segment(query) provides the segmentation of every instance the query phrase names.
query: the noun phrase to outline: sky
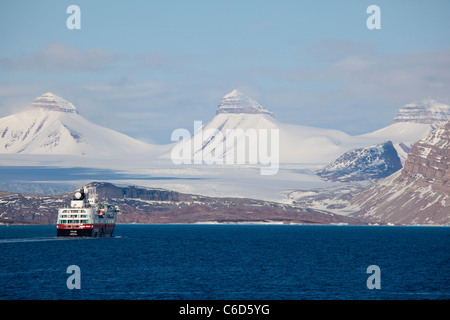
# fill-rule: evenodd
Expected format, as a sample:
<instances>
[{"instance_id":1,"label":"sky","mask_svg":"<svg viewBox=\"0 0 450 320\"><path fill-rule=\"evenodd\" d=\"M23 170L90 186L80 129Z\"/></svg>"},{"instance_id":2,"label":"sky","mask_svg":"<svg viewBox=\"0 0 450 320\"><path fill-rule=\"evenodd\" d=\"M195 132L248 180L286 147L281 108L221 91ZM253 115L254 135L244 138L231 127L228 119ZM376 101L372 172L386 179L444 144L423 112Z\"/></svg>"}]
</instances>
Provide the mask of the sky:
<instances>
[{"instance_id":1,"label":"sky","mask_svg":"<svg viewBox=\"0 0 450 320\"><path fill-rule=\"evenodd\" d=\"M274 113L277 121L294 124L337 129L353 135L374 131L390 124L398 109L404 104L430 97L450 105L450 1L389 0L370 0L315 1L287 0L206 0L124 1L0 0L0 118L19 111L29 105L34 98L50 91L73 103L82 115L89 120L147 142L161 144L169 143L172 131L179 127L192 131L195 119L207 122L215 116L216 107L224 95L235 89L249 96ZM367 13L367 8L374 4L380 8L380 29L368 29L366 22L372 13ZM80 29L69 29L66 23L72 14L65 11L73 4L80 8Z\"/></svg>"}]
</instances>

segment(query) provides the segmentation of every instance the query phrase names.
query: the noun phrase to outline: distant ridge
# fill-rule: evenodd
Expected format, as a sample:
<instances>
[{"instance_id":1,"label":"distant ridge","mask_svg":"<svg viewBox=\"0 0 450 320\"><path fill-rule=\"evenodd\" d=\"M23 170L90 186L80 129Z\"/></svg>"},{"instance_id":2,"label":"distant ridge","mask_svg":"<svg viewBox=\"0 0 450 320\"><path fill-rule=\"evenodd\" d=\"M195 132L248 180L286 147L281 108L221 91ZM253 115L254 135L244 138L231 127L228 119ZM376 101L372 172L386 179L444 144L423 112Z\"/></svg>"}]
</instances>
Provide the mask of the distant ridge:
<instances>
[{"instance_id":1,"label":"distant ridge","mask_svg":"<svg viewBox=\"0 0 450 320\"><path fill-rule=\"evenodd\" d=\"M325 211L302 208L274 202L247 198L219 197L210 197L199 195L182 193L165 189L134 186L118 186L114 184L102 182L92 182L86 186L95 187L98 197L105 199L110 203L120 207L122 214L118 216L118 223L249 223L320 224L367 224L360 220L329 213ZM55 195L33 195L5 192L0 192L0 203L4 203L0 219L0 223L15 223L52 224L56 223L58 207L72 198L73 192Z\"/></svg>"}]
</instances>

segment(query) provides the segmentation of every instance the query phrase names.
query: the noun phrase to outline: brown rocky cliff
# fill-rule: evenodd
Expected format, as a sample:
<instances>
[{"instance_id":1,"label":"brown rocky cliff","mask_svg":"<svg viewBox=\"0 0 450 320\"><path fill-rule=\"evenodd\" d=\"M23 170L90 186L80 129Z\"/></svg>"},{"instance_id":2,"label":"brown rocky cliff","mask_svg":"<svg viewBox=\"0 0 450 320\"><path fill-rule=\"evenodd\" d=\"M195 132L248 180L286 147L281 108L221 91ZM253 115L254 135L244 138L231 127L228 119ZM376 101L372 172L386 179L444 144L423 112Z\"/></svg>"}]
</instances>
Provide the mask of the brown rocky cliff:
<instances>
[{"instance_id":1,"label":"brown rocky cliff","mask_svg":"<svg viewBox=\"0 0 450 320\"><path fill-rule=\"evenodd\" d=\"M402 170L382 180L354 198L350 203L361 208L354 216L374 223L413 224L450 224L450 120L440 127L414 145L408 157Z\"/></svg>"},{"instance_id":2,"label":"brown rocky cliff","mask_svg":"<svg viewBox=\"0 0 450 320\"><path fill-rule=\"evenodd\" d=\"M449 191L450 172L449 168L450 164L450 120L446 124L438 128L425 138L417 142L412 149L405 163L402 173L402 177L406 178L421 175L422 179L433 184L433 189L440 189Z\"/></svg>"}]
</instances>

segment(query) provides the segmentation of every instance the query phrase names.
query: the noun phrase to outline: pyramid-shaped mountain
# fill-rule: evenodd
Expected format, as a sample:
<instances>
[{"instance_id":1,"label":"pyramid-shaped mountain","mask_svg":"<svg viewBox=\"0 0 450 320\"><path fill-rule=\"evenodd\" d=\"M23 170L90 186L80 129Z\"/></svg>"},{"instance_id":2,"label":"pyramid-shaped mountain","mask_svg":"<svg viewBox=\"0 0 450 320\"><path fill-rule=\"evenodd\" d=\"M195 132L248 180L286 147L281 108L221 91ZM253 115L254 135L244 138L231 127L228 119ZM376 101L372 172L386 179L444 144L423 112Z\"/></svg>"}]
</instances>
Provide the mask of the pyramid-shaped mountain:
<instances>
[{"instance_id":1,"label":"pyramid-shaped mountain","mask_svg":"<svg viewBox=\"0 0 450 320\"><path fill-rule=\"evenodd\" d=\"M254 100L243 94L236 89L231 92L225 95L220 103L217 108L216 113L219 114L223 113L228 114L264 114L269 116L274 117L274 114L266 109L260 105Z\"/></svg>"},{"instance_id":2,"label":"pyramid-shaped mountain","mask_svg":"<svg viewBox=\"0 0 450 320\"><path fill-rule=\"evenodd\" d=\"M50 92L48 92L33 100L29 108L21 112L0 119L0 153L39 154L58 154L91 155L95 156L112 155L118 156L122 153L134 153L152 150L152 146L113 130L88 121L79 114L77 109L73 104Z\"/></svg>"},{"instance_id":3,"label":"pyramid-shaped mountain","mask_svg":"<svg viewBox=\"0 0 450 320\"><path fill-rule=\"evenodd\" d=\"M32 101L31 107L37 109L42 109L46 110L63 112L70 113L74 113L78 114L79 113L76 107L71 103L54 94L50 92L48 92L38 97Z\"/></svg>"},{"instance_id":4,"label":"pyramid-shaped mountain","mask_svg":"<svg viewBox=\"0 0 450 320\"><path fill-rule=\"evenodd\" d=\"M277 121L269 110L263 107L259 103L236 90L233 90L222 98L216 110L216 116L210 121L206 123L193 134L189 140L183 140L171 156L186 160L200 158L207 153L210 158L228 161L229 157L235 157L233 163L237 163L237 154L245 154L246 164L250 158L252 154L259 153L267 141L268 152L277 152L279 156L279 161L285 163L329 163L348 150L360 145L360 141L339 130L318 128L306 126L288 124ZM278 135L276 146L272 144L272 134L277 131ZM190 150L187 155L183 151ZM364 138L362 144L366 143Z\"/></svg>"},{"instance_id":5,"label":"pyramid-shaped mountain","mask_svg":"<svg viewBox=\"0 0 450 320\"><path fill-rule=\"evenodd\" d=\"M444 104L437 101L431 98L427 98L420 101L416 101L411 103L406 104L400 108L395 117L393 121L395 123L401 122L405 122L427 124L432 124L438 126L446 121L450 120L450 105Z\"/></svg>"},{"instance_id":6,"label":"pyramid-shaped mountain","mask_svg":"<svg viewBox=\"0 0 450 320\"><path fill-rule=\"evenodd\" d=\"M450 119L450 105L439 102L431 98L425 99L405 104L398 111L391 124L383 128L370 133L359 136L363 138L377 139L380 141L391 141L396 149L403 164L404 163L414 143L425 137L438 127Z\"/></svg>"}]
</instances>

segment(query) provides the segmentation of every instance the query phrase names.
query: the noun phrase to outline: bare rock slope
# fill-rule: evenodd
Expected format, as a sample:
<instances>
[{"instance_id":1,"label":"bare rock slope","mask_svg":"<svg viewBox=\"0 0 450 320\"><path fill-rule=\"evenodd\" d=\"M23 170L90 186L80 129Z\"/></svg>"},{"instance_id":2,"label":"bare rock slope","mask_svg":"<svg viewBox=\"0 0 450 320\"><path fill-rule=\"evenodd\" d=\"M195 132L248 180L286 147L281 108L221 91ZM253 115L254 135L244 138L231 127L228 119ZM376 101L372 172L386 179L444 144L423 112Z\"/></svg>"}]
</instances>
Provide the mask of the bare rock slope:
<instances>
[{"instance_id":1,"label":"bare rock slope","mask_svg":"<svg viewBox=\"0 0 450 320\"><path fill-rule=\"evenodd\" d=\"M403 169L382 180L354 198L351 203L362 208L353 216L377 223L442 225L450 223L450 120L415 144L407 158Z\"/></svg>"}]
</instances>

